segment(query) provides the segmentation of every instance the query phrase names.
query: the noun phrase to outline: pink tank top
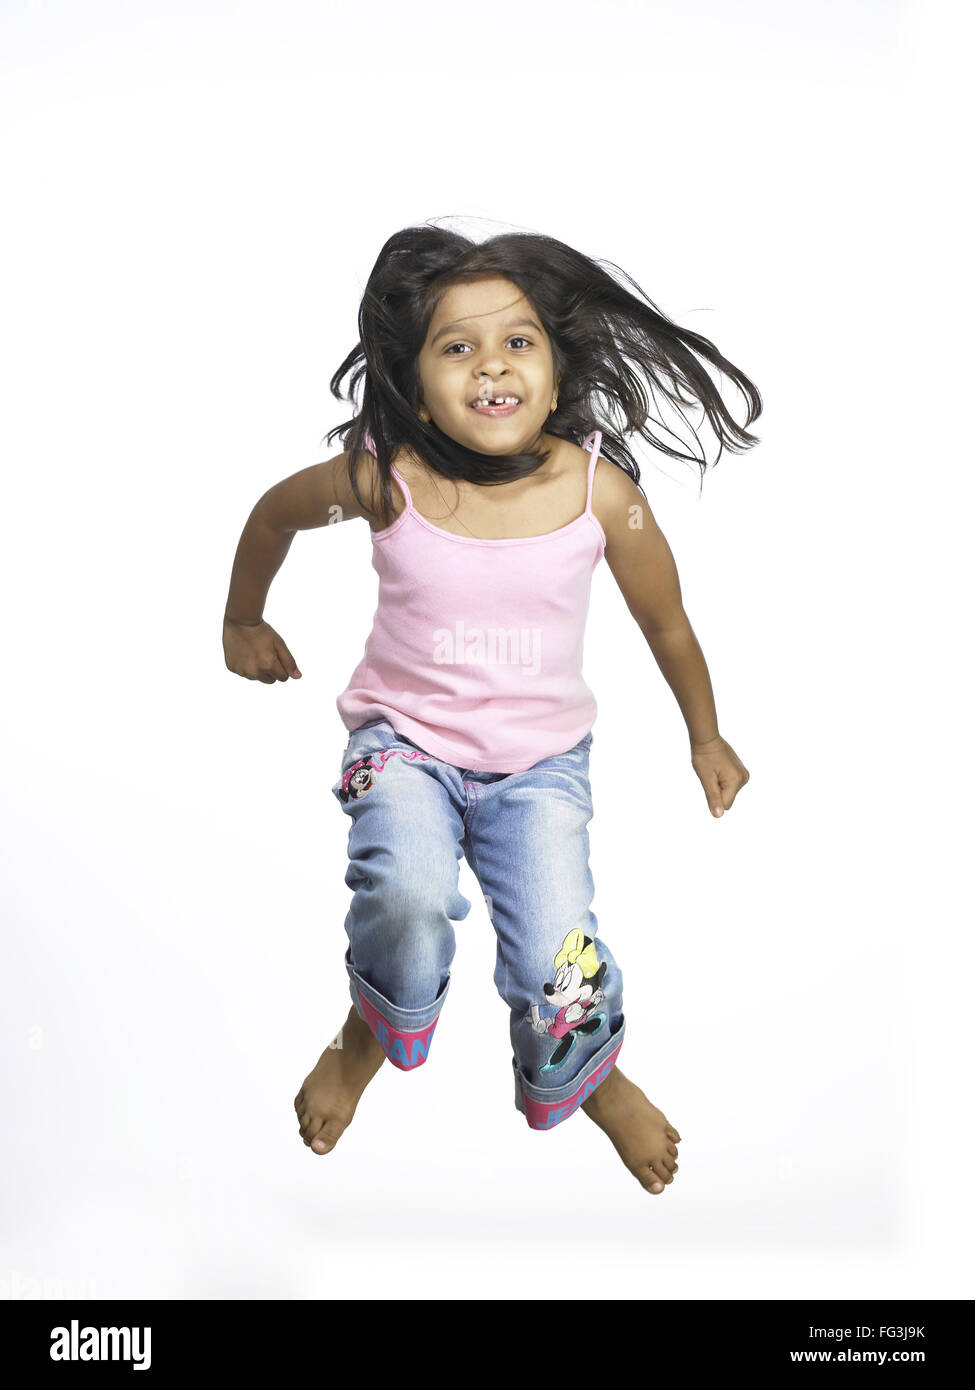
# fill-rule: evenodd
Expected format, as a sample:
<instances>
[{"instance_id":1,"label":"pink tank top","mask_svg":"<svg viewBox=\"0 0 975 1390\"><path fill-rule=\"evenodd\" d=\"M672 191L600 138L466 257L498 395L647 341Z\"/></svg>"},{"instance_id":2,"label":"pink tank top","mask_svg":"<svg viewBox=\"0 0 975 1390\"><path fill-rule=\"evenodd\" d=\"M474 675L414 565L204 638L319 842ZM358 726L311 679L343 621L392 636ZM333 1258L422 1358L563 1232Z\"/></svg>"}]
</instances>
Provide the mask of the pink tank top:
<instances>
[{"instance_id":1,"label":"pink tank top","mask_svg":"<svg viewBox=\"0 0 975 1390\"><path fill-rule=\"evenodd\" d=\"M585 511L568 525L545 535L508 539L481 539L456 535L433 525L414 508L408 487L396 468L391 469L405 499L404 509L388 528L372 534L372 563L379 576L378 606L362 658L335 704L348 730L381 716L400 734L437 758L471 771L515 773L575 746L592 727L598 706L581 672L592 575L604 552L607 537L591 508L593 481L602 435L597 429L582 444L591 448Z\"/></svg>"}]
</instances>

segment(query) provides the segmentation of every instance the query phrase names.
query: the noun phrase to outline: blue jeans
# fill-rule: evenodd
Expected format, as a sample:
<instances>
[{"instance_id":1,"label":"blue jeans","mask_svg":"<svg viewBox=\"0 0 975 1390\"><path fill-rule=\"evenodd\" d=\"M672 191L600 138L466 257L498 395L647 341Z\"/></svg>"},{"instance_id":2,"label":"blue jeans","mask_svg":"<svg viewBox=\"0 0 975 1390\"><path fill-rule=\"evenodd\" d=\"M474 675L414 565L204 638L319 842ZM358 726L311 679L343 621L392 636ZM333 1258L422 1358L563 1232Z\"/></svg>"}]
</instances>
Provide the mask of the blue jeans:
<instances>
[{"instance_id":1,"label":"blue jeans","mask_svg":"<svg viewBox=\"0 0 975 1390\"><path fill-rule=\"evenodd\" d=\"M349 943L345 958L353 1003L394 1066L406 1071L424 1063L445 997L456 943L451 922L465 919L472 905L459 891L459 859L463 852L481 888L498 941L494 983L509 1008L516 1105L533 1129L549 1129L571 1115L602 1081L615 1063L625 1034L620 970L596 927L587 825L593 814L588 773L591 732L574 747L513 775L466 770L437 759L397 732L386 719L374 719L351 732L333 792L351 821L345 882L354 892L345 923Z\"/></svg>"}]
</instances>

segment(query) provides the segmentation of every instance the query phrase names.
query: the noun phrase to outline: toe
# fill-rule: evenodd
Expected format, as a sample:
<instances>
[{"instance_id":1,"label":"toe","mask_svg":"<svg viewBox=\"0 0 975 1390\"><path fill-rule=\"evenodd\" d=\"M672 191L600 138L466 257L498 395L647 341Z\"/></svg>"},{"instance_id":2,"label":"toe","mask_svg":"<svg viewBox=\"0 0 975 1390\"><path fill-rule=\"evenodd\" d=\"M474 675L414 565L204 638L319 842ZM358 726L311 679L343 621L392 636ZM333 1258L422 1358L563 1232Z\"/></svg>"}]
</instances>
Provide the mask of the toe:
<instances>
[{"instance_id":1,"label":"toe","mask_svg":"<svg viewBox=\"0 0 975 1390\"><path fill-rule=\"evenodd\" d=\"M315 1154L324 1154L330 1152L334 1147L345 1128L344 1124L331 1118L321 1126L310 1140L306 1142Z\"/></svg>"},{"instance_id":2,"label":"toe","mask_svg":"<svg viewBox=\"0 0 975 1390\"><path fill-rule=\"evenodd\" d=\"M299 1116L300 1125L299 1132L300 1136L306 1146L311 1146L314 1140L320 1136L325 1122L320 1116L316 1116L305 1110Z\"/></svg>"},{"instance_id":3,"label":"toe","mask_svg":"<svg viewBox=\"0 0 975 1390\"><path fill-rule=\"evenodd\" d=\"M669 1184L673 1183L673 1176L665 1162L659 1159L655 1159L638 1172L641 1181L647 1190L657 1195L663 1192Z\"/></svg>"}]
</instances>

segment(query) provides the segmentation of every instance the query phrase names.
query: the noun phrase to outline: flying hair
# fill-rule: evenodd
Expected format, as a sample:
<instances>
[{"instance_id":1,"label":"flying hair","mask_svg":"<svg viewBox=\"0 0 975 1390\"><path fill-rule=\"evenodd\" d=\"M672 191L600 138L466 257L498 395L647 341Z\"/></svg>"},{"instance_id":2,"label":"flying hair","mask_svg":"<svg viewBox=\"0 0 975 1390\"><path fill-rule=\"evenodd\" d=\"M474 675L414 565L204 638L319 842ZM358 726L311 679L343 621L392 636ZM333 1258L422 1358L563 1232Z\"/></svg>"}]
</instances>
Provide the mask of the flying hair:
<instances>
[{"instance_id":1,"label":"flying hair","mask_svg":"<svg viewBox=\"0 0 975 1390\"><path fill-rule=\"evenodd\" d=\"M328 443L338 434L349 454L350 484L365 511L373 509L357 490L356 461L371 440L378 463L383 525L394 519L390 468L396 447L407 446L442 476L485 485L501 484L536 471L549 458L549 451L490 456L465 447L417 414L422 397L418 361L436 307L451 285L499 277L517 286L528 299L549 337L559 403L545 424L547 433L577 444L594 428L603 431L600 453L640 484L640 468L626 441L637 435L658 451L699 468L701 487L708 465L703 445L684 408L695 407L706 417L719 445L713 469L725 450L740 454L762 441L747 430L763 411L759 389L706 338L668 319L627 273L611 262L594 259L547 235L520 232L500 234L479 243L457 232L425 224L396 231L383 246L369 276L359 308L359 342L330 379L332 395L355 404L361 386L361 401L353 418L327 432ZM743 426L736 424L704 363L726 376L745 397L748 413ZM661 417L660 398L670 402L694 439L699 453L684 452L669 441L681 441Z\"/></svg>"}]
</instances>

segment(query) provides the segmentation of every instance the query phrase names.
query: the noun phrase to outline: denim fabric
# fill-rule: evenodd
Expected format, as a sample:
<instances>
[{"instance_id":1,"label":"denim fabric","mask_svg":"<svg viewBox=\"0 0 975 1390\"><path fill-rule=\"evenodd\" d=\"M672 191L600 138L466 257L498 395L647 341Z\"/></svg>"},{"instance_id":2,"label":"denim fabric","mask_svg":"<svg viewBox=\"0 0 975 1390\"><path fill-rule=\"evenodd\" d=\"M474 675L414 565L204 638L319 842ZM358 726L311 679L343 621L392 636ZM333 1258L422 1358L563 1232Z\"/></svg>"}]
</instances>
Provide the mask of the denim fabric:
<instances>
[{"instance_id":1,"label":"denim fabric","mask_svg":"<svg viewBox=\"0 0 975 1390\"><path fill-rule=\"evenodd\" d=\"M459 859L463 853L480 885L498 941L494 983L509 1008L516 1106L533 1129L549 1129L571 1115L615 1065L625 1031L620 968L596 928L587 825L593 814L588 773L591 732L573 748L512 774L471 771L441 761L395 731L387 719L375 719L351 732L333 792L351 821L345 882L354 892L344 926L349 940L345 958L352 1000L394 1066L407 1071L425 1062L448 987L456 942L452 922L464 920L472 906L459 890Z\"/></svg>"}]
</instances>

